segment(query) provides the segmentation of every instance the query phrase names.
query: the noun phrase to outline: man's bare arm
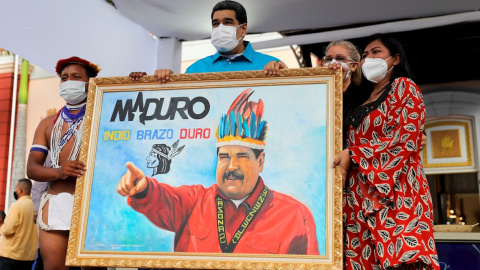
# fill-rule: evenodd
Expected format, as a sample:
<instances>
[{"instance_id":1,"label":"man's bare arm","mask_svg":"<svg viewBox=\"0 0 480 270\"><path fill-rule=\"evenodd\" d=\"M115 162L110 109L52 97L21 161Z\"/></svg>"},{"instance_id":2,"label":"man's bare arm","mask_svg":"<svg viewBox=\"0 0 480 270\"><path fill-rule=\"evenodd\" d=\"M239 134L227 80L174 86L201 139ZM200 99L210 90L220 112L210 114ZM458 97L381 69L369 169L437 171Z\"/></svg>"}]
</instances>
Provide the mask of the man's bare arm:
<instances>
[{"instance_id":1,"label":"man's bare arm","mask_svg":"<svg viewBox=\"0 0 480 270\"><path fill-rule=\"evenodd\" d=\"M37 181L46 182L61 179L65 179L70 176L76 177L80 177L85 170L85 165L83 162L75 161L68 161L62 164L60 168L50 168L43 166L46 158L47 154L39 151L31 151L29 155L27 163L27 175L28 177ZM49 124L50 126L54 116L50 116L42 120L36 130L34 136L33 144L48 146L47 142L46 131Z\"/></svg>"}]
</instances>

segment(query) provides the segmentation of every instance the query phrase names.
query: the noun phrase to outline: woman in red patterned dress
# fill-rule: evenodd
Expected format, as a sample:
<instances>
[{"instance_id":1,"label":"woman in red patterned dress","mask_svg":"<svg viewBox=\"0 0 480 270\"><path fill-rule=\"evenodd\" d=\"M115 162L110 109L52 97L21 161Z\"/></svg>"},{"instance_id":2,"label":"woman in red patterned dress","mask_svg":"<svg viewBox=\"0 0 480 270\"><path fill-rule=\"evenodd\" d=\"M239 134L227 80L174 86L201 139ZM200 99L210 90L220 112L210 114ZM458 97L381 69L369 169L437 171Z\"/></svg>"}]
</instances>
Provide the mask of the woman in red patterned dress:
<instances>
[{"instance_id":1,"label":"woman in red patterned dress","mask_svg":"<svg viewBox=\"0 0 480 270\"><path fill-rule=\"evenodd\" d=\"M421 135L425 118L425 108L421 91L411 79L411 74L404 51L399 42L390 36L376 34L363 51L361 65L364 81L361 88L367 93L368 99L343 118L348 125L346 147L335 160L333 166L340 166L344 183L344 263L346 269L440 269L433 236L433 210L430 192L419 153Z\"/></svg>"}]
</instances>

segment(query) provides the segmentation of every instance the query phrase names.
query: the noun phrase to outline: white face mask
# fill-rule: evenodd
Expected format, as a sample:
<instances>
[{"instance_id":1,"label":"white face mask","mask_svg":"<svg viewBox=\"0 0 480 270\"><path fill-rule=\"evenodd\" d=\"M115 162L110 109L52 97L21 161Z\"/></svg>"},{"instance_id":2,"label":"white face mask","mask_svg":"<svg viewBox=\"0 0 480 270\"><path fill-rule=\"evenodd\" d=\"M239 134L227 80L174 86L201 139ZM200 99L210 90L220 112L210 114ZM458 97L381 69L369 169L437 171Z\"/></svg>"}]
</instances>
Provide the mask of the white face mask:
<instances>
[{"instance_id":1,"label":"white face mask","mask_svg":"<svg viewBox=\"0 0 480 270\"><path fill-rule=\"evenodd\" d=\"M340 63L342 67L343 67L347 69L347 73L343 81L345 82L350 76L351 74L351 68L347 65L355 62L346 62L336 61L336 59L332 59L332 61L327 64L323 65L326 67L334 63Z\"/></svg>"},{"instance_id":2,"label":"white face mask","mask_svg":"<svg viewBox=\"0 0 480 270\"><path fill-rule=\"evenodd\" d=\"M86 82L81 81L69 80L68 81L62 82L60 85L60 95L67 103L72 105L77 104L84 100L87 96L87 92L86 94L85 89Z\"/></svg>"},{"instance_id":3,"label":"white face mask","mask_svg":"<svg viewBox=\"0 0 480 270\"><path fill-rule=\"evenodd\" d=\"M366 78L368 80L374 83L377 83L383 79L388 71L389 71L394 67L392 66L389 70L386 60L390 59L393 56L391 56L384 60L380 58L365 58L365 60L362 66L362 70L363 74Z\"/></svg>"},{"instance_id":4,"label":"white face mask","mask_svg":"<svg viewBox=\"0 0 480 270\"><path fill-rule=\"evenodd\" d=\"M228 52L232 50L237 46L239 42L243 37L237 40L236 37L236 30L244 24L240 24L238 27L232 26L226 26L222 24L212 30L211 35L211 42L214 47L220 52Z\"/></svg>"}]
</instances>

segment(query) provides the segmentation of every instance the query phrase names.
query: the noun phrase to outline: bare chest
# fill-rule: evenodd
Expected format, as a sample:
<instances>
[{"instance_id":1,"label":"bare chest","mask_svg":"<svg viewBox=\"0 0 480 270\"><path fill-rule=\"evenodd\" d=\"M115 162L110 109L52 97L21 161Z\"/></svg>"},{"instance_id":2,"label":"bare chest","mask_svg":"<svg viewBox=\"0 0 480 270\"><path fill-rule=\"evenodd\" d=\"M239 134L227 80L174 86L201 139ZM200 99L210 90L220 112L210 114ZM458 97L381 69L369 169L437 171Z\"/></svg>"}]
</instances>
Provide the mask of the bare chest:
<instances>
[{"instance_id":1,"label":"bare chest","mask_svg":"<svg viewBox=\"0 0 480 270\"><path fill-rule=\"evenodd\" d=\"M56 128L53 122L46 130L46 134L47 142L50 153L56 152L58 156L58 163L60 166L71 157L71 154L75 147L75 143L76 139L81 140L81 124L73 128L69 128L69 124L62 121L61 125ZM66 133L73 133L70 136ZM78 157L74 159L75 161Z\"/></svg>"}]
</instances>

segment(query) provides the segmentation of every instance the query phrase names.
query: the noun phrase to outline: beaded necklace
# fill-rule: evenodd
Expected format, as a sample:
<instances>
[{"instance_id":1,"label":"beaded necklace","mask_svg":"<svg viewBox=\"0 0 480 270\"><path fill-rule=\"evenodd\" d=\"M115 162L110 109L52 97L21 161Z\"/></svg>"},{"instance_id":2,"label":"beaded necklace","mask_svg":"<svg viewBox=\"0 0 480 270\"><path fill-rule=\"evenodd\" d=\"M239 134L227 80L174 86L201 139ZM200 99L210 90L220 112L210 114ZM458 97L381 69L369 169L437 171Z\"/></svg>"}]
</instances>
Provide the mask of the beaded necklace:
<instances>
[{"instance_id":1,"label":"beaded necklace","mask_svg":"<svg viewBox=\"0 0 480 270\"><path fill-rule=\"evenodd\" d=\"M83 121L85 113L86 105L85 103L75 106L67 105L60 110L60 115L57 119L52 130L51 143L50 141L51 155L51 167L59 168L59 156L61 151L66 144L73 135L75 139L74 146L72 147L68 160L75 160L78 156L80 149L81 140L83 128ZM68 129L62 137L61 134L64 122L68 123ZM73 110L77 110L80 109L80 111L76 114L72 114L71 111Z\"/></svg>"}]
</instances>

